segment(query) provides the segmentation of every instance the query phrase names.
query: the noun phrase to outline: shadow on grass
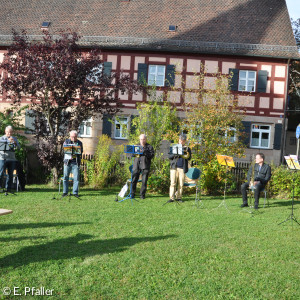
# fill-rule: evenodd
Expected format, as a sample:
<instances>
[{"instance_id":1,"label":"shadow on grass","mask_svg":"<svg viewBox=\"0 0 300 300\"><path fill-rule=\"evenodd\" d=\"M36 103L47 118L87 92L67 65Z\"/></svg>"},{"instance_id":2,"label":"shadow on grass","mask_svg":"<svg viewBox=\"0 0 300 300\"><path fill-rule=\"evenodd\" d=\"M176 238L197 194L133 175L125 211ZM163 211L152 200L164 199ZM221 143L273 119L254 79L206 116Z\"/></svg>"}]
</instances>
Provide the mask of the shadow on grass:
<instances>
[{"instance_id":1,"label":"shadow on grass","mask_svg":"<svg viewBox=\"0 0 300 300\"><path fill-rule=\"evenodd\" d=\"M46 236L27 236L25 237L12 237L4 238L0 238L0 242L10 242L15 241L32 240L36 240L46 238Z\"/></svg>"},{"instance_id":2,"label":"shadow on grass","mask_svg":"<svg viewBox=\"0 0 300 300\"><path fill-rule=\"evenodd\" d=\"M274 207L279 206L292 206L292 200L280 201L272 201L271 199L270 204L270 206ZM294 199L294 209L296 209L295 205L300 204L300 201L299 200L295 201Z\"/></svg>"},{"instance_id":3,"label":"shadow on grass","mask_svg":"<svg viewBox=\"0 0 300 300\"><path fill-rule=\"evenodd\" d=\"M96 255L102 255L108 253L122 252L126 250L137 243L150 242L178 237L175 235L171 235L148 237L128 237L104 240L95 240L84 242L83 241L88 239L92 239L93 235L81 234L76 234L78 235L68 238L55 240L52 242L44 244L25 247L16 253L3 257L0 261L0 267L10 267L8 266L17 267L24 266L31 263L55 260L68 259L78 257L84 258L85 257L90 257Z\"/></svg>"},{"instance_id":4,"label":"shadow on grass","mask_svg":"<svg viewBox=\"0 0 300 300\"><path fill-rule=\"evenodd\" d=\"M0 231L4 230L19 229L36 228L55 227L61 227L77 225L90 224L92 223L88 222L81 222L75 223L77 222L71 223L50 223L46 222L44 223L28 223L10 224L0 224Z\"/></svg>"}]
</instances>

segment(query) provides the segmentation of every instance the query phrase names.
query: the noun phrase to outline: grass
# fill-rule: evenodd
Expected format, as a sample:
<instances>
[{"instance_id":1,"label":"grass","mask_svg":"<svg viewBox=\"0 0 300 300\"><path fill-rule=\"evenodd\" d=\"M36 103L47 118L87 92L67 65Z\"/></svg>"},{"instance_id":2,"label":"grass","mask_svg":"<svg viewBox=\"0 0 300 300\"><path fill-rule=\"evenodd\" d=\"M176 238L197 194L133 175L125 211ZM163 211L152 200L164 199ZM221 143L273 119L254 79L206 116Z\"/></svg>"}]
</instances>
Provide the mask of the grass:
<instances>
[{"instance_id":1,"label":"grass","mask_svg":"<svg viewBox=\"0 0 300 300\"><path fill-rule=\"evenodd\" d=\"M230 213L223 207L216 208L222 202L222 197L203 197L204 208L195 208L192 196L188 196L188 201L181 204L170 203L162 206L169 198L162 196L151 196L132 205L129 200L119 203L114 202L117 190L94 191L89 189L81 189L82 199L61 200L53 199L54 191L44 186L30 186L26 192L7 196L0 195L0 207L14 210L13 214L0 216L0 299L34 298L30 296L24 296L25 287L53 289L52 299L299 299L300 269L300 226L291 221L277 225L291 214L291 201L270 200L270 207L262 208L254 216L240 209L241 198L229 197L226 201ZM22 296L4 296L2 290L6 287L19 287L18 291ZM300 202L296 201L295 217L300 219L299 206Z\"/></svg>"}]
</instances>

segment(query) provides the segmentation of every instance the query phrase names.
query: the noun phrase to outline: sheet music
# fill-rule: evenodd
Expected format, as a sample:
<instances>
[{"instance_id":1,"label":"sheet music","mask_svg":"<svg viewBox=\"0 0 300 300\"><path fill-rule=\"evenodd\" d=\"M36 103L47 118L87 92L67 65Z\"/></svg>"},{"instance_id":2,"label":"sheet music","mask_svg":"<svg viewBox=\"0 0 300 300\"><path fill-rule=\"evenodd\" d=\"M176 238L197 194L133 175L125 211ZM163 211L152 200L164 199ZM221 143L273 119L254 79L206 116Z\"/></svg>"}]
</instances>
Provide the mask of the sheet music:
<instances>
[{"instance_id":1,"label":"sheet music","mask_svg":"<svg viewBox=\"0 0 300 300\"><path fill-rule=\"evenodd\" d=\"M172 154L183 155L184 153L182 144L175 144L171 146L170 149L170 153Z\"/></svg>"}]
</instances>

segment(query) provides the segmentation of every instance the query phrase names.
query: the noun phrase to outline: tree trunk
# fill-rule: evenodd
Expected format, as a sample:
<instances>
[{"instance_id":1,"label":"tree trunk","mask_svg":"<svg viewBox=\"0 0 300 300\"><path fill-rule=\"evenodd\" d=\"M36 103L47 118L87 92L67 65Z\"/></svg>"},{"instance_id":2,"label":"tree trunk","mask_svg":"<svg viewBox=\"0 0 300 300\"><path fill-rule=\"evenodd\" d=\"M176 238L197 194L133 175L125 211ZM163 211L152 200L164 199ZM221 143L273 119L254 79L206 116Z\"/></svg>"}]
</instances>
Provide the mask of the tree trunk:
<instances>
[{"instance_id":1,"label":"tree trunk","mask_svg":"<svg viewBox=\"0 0 300 300\"><path fill-rule=\"evenodd\" d=\"M58 171L57 167L53 167L51 171L52 175L51 184L52 186L56 186L58 182Z\"/></svg>"}]
</instances>

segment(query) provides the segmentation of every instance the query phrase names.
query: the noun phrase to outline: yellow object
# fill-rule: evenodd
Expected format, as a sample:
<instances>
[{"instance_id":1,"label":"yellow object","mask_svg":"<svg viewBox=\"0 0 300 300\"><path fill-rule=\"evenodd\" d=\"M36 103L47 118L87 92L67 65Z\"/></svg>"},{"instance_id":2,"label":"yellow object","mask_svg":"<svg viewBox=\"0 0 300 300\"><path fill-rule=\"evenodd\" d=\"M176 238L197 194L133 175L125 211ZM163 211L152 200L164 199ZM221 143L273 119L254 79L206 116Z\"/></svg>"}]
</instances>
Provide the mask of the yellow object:
<instances>
[{"instance_id":1,"label":"yellow object","mask_svg":"<svg viewBox=\"0 0 300 300\"><path fill-rule=\"evenodd\" d=\"M288 156L284 156L285 159L290 170L291 169L295 169L300 170L300 165L296 155L290 155Z\"/></svg>"},{"instance_id":2,"label":"yellow object","mask_svg":"<svg viewBox=\"0 0 300 300\"><path fill-rule=\"evenodd\" d=\"M235 163L234 162L233 157L228 156L224 155L220 155L219 154L215 155L217 156L218 163L221 165L232 167L235 167Z\"/></svg>"}]
</instances>

